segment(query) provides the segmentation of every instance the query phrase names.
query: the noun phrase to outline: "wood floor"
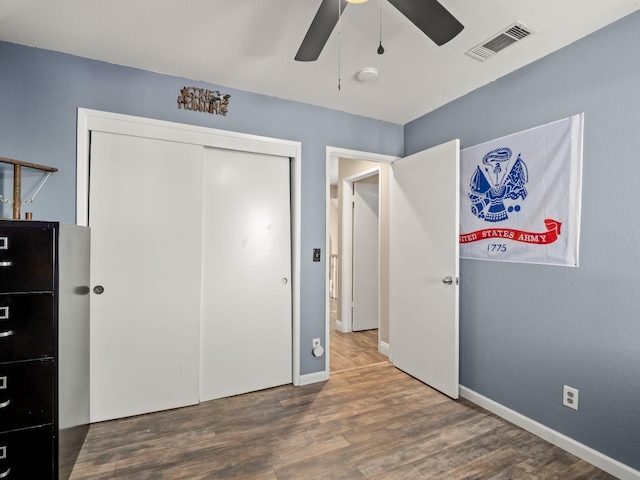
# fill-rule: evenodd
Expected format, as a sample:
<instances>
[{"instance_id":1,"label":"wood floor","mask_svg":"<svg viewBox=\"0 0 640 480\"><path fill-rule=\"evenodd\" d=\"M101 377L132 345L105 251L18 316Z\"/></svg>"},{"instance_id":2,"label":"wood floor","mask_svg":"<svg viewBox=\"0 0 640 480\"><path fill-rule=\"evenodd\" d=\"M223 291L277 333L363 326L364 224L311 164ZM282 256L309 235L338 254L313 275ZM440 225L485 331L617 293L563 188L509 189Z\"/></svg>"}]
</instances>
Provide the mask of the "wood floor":
<instances>
[{"instance_id":1,"label":"wood floor","mask_svg":"<svg viewBox=\"0 0 640 480\"><path fill-rule=\"evenodd\" d=\"M70 480L130 479L134 480L191 479L251 479L255 480L316 479L338 480L375 479L379 480L466 479L516 480L523 479L558 480L584 479L601 480L615 478L464 400L454 401L398 370L389 363L374 362L373 366L339 364L329 381L302 387L284 386L189 407L92 425Z\"/></svg>"},{"instance_id":2,"label":"wood floor","mask_svg":"<svg viewBox=\"0 0 640 480\"><path fill-rule=\"evenodd\" d=\"M358 332L343 333L335 329L335 323L337 316L337 301L331 298L330 303L330 317L332 329L330 336L331 347L330 360L330 370L331 374L351 369L375 364L383 362L388 362L388 358L378 351L378 329Z\"/></svg>"}]
</instances>

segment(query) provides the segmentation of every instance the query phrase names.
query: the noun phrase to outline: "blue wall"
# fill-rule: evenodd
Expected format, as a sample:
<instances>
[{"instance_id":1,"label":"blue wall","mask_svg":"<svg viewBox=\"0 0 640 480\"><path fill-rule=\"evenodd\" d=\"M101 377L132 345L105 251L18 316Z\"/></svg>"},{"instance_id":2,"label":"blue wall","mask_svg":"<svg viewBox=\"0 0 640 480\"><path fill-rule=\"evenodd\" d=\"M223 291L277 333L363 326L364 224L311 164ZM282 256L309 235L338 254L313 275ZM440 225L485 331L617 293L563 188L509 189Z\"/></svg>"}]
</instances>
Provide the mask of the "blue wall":
<instances>
[{"instance_id":1,"label":"blue wall","mask_svg":"<svg viewBox=\"0 0 640 480\"><path fill-rule=\"evenodd\" d=\"M12 44L0 42L0 156L58 167L59 171L50 178L33 205L22 211L33 211L35 219L58 220L75 224L76 118L79 107L210 127L302 142L302 184L301 345L311 345L312 338L322 338L324 343L325 321L324 317L325 263L312 263L312 248L325 246L325 149L327 145L398 156L403 151L403 126L396 125L327 109L184 79ZM177 99L181 88L192 85L232 94L227 117L177 109ZM302 348L301 373L306 374L324 370L324 358L318 359L312 356L310 349ZM0 193L11 198L11 170L5 166L0 169ZM35 173L24 173L25 196L41 177ZM4 206L1 217L11 217L9 206Z\"/></svg>"},{"instance_id":2,"label":"blue wall","mask_svg":"<svg viewBox=\"0 0 640 480\"><path fill-rule=\"evenodd\" d=\"M469 94L405 126L405 155L459 137L463 148L585 111L582 219L579 268L573 268L461 260L460 320L461 384L634 468L640 470L640 210L638 206L640 169L640 13L635 13L557 52ZM579 389L579 411L571 410L561 405L563 383ZM516 47L500 55L516 54Z\"/></svg>"}]
</instances>

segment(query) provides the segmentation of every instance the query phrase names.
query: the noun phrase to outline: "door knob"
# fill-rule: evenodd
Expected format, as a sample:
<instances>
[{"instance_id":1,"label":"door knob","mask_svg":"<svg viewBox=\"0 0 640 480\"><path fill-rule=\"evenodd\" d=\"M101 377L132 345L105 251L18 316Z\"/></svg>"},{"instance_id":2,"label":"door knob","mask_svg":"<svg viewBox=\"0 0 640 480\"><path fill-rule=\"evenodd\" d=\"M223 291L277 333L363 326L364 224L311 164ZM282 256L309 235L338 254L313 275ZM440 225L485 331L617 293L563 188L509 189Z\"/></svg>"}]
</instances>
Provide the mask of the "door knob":
<instances>
[{"instance_id":1,"label":"door knob","mask_svg":"<svg viewBox=\"0 0 640 480\"><path fill-rule=\"evenodd\" d=\"M443 283L448 285L452 285L453 281L453 280L451 276L446 276L442 281Z\"/></svg>"},{"instance_id":2,"label":"door knob","mask_svg":"<svg viewBox=\"0 0 640 480\"><path fill-rule=\"evenodd\" d=\"M286 285L288 283L288 279L285 277L284 279L283 277L281 281L283 285Z\"/></svg>"},{"instance_id":3,"label":"door knob","mask_svg":"<svg viewBox=\"0 0 640 480\"><path fill-rule=\"evenodd\" d=\"M94 293L99 295L103 293L104 291L104 287L100 285L98 285L94 287L93 290Z\"/></svg>"}]
</instances>

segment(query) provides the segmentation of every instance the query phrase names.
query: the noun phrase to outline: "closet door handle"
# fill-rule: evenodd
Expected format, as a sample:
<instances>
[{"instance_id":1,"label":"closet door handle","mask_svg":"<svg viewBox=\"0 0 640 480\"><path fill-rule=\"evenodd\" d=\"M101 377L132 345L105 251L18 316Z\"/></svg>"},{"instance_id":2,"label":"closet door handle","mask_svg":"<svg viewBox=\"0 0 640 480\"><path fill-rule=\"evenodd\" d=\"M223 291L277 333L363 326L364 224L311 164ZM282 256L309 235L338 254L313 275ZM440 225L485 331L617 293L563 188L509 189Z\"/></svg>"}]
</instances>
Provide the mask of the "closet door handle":
<instances>
[{"instance_id":1,"label":"closet door handle","mask_svg":"<svg viewBox=\"0 0 640 480\"><path fill-rule=\"evenodd\" d=\"M0 263L0 267L10 267L14 264L13 263L12 261L3 261L1 262ZM2 478L1 476L0 478Z\"/></svg>"},{"instance_id":2,"label":"closet door handle","mask_svg":"<svg viewBox=\"0 0 640 480\"><path fill-rule=\"evenodd\" d=\"M8 400L4 402L0 403L0 409L1 409L5 408L9 406L11 402L11 399Z\"/></svg>"},{"instance_id":3,"label":"closet door handle","mask_svg":"<svg viewBox=\"0 0 640 480\"><path fill-rule=\"evenodd\" d=\"M3 338L11 336L14 334L13 330L7 330L9 331L0 332L0 338Z\"/></svg>"}]
</instances>

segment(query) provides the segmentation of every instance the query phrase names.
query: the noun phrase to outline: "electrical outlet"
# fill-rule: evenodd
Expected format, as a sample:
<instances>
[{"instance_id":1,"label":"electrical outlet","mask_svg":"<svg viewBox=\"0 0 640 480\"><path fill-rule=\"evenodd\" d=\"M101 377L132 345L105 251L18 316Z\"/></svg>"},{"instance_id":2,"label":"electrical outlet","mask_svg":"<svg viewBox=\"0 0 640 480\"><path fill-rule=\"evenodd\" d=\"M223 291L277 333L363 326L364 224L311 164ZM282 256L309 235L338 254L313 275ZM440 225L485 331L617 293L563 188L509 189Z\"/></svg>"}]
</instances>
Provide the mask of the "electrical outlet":
<instances>
[{"instance_id":1,"label":"electrical outlet","mask_svg":"<svg viewBox=\"0 0 640 480\"><path fill-rule=\"evenodd\" d=\"M563 405L578 411L578 405L579 393L578 389L577 389L564 385L563 390Z\"/></svg>"},{"instance_id":2,"label":"electrical outlet","mask_svg":"<svg viewBox=\"0 0 640 480\"><path fill-rule=\"evenodd\" d=\"M316 346L320 346L320 338L316 338L312 340L312 348L315 348Z\"/></svg>"}]
</instances>

